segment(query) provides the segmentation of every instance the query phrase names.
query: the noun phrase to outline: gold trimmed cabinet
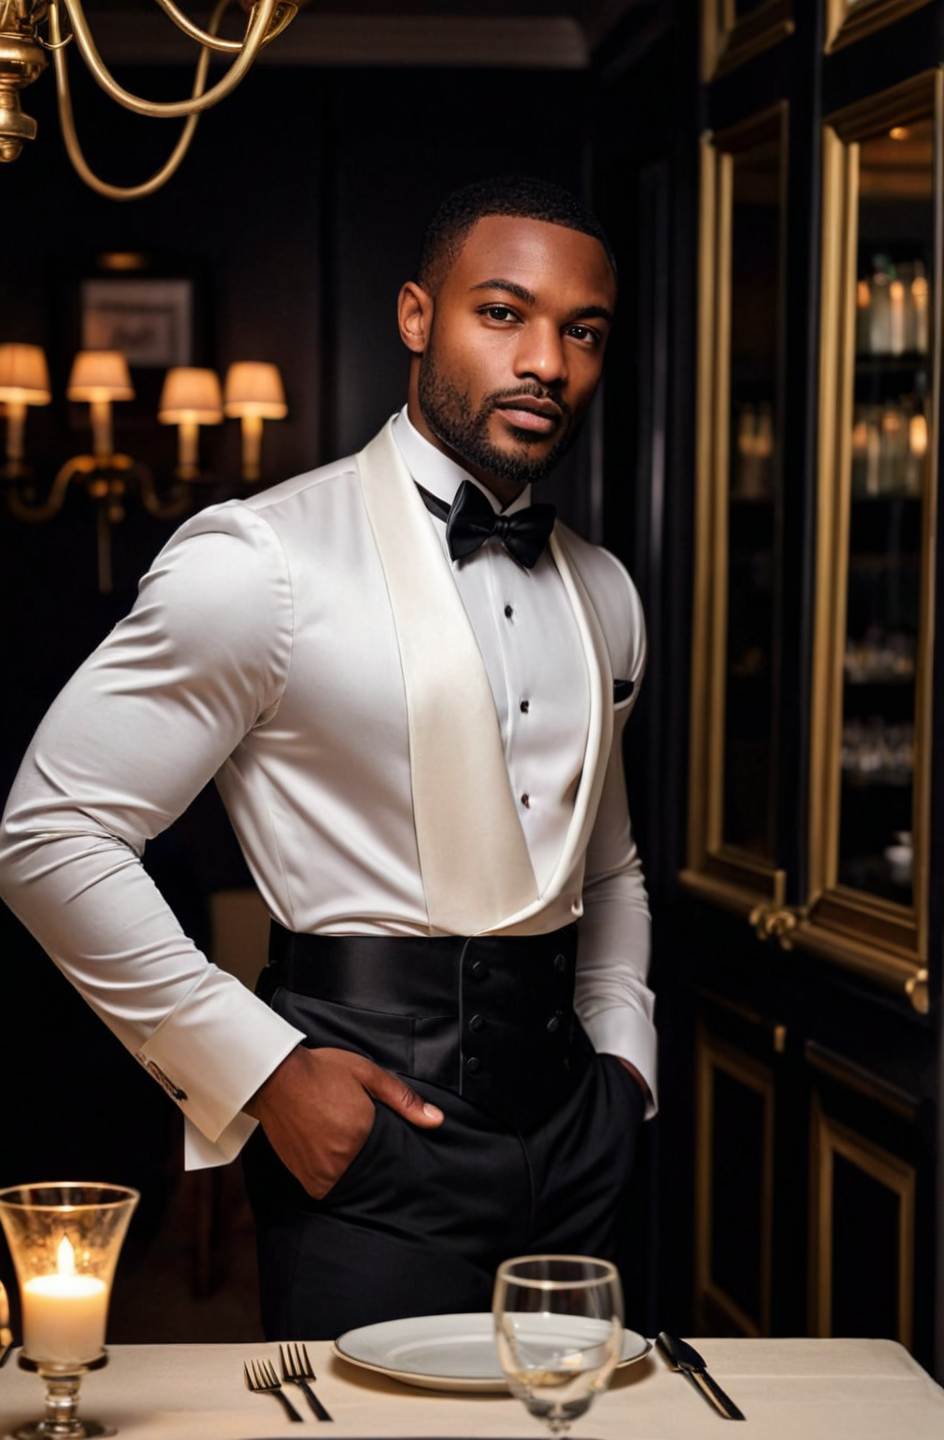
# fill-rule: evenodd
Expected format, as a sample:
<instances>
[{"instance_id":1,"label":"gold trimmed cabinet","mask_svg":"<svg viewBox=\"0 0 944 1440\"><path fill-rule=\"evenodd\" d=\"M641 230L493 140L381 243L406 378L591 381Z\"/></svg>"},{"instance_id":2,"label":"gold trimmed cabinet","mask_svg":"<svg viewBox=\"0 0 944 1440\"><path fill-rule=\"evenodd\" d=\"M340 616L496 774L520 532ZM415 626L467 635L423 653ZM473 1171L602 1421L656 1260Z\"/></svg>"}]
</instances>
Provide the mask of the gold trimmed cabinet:
<instances>
[{"instance_id":1,"label":"gold trimmed cabinet","mask_svg":"<svg viewBox=\"0 0 944 1440\"><path fill-rule=\"evenodd\" d=\"M696 947L692 1028L695 1325L710 1332L888 1335L931 1364L944 1357L937 1242L940 1018L944 805L934 731L941 733L940 457L944 206L944 6L937 0L821 0L806 7L705 0L702 7L695 472L686 859L679 872L685 933Z\"/></svg>"}]
</instances>

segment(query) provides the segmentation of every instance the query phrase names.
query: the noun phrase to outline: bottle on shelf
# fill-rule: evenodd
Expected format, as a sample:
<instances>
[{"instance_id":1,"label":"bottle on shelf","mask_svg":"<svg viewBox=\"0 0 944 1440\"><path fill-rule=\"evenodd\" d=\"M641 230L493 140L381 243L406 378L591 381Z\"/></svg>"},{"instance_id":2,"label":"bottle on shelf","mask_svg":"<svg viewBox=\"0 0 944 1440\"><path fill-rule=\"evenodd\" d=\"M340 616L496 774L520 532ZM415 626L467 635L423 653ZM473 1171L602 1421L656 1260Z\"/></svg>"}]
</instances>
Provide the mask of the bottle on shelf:
<instances>
[{"instance_id":1,"label":"bottle on shelf","mask_svg":"<svg viewBox=\"0 0 944 1440\"><path fill-rule=\"evenodd\" d=\"M745 403L739 407L737 427L737 454L732 497L740 499L766 499L773 493L772 468L774 444L772 407L768 401L757 404Z\"/></svg>"},{"instance_id":2,"label":"bottle on shelf","mask_svg":"<svg viewBox=\"0 0 944 1440\"><path fill-rule=\"evenodd\" d=\"M894 261L886 253L876 253L872 258L872 273L856 280L856 352L860 355L888 355L927 354L929 350L929 284L924 262L920 259Z\"/></svg>"},{"instance_id":3,"label":"bottle on shelf","mask_svg":"<svg viewBox=\"0 0 944 1440\"><path fill-rule=\"evenodd\" d=\"M929 353L929 286L922 260L915 260L913 267L913 275L910 285L910 307L911 322L910 349L917 353L925 354Z\"/></svg>"}]
</instances>

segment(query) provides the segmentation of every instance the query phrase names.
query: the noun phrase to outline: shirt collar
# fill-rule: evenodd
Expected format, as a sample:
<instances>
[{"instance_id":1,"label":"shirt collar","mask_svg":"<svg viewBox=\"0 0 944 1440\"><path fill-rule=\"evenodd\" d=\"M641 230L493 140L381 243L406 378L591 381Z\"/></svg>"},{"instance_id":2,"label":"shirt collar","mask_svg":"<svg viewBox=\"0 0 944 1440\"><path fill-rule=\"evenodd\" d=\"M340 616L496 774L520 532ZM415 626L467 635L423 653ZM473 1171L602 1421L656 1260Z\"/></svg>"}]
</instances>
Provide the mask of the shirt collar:
<instances>
[{"instance_id":1,"label":"shirt collar","mask_svg":"<svg viewBox=\"0 0 944 1440\"><path fill-rule=\"evenodd\" d=\"M393 433L402 457L414 481L450 506L462 481L468 480L482 491L496 512L510 514L532 503L530 482L504 512L499 501L489 490L419 432L409 418L407 403L394 417Z\"/></svg>"}]
</instances>

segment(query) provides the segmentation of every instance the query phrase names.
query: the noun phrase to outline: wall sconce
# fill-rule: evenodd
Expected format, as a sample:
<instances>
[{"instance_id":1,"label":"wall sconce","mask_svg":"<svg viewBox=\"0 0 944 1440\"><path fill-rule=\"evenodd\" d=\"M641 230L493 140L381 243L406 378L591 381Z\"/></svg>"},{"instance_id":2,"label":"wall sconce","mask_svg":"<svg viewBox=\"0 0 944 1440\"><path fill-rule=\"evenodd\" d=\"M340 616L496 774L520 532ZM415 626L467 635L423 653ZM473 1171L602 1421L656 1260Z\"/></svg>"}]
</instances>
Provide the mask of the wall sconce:
<instances>
[{"instance_id":1,"label":"wall sconce","mask_svg":"<svg viewBox=\"0 0 944 1440\"><path fill-rule=\"evenodd\" d=\"M107 464L114 457L112 414L112 403L134 399L134 391L126 359L120 351L79 351L74 360L67 387L68 400L89 403L93 442L93 454L96 461Z\"/></svg>"},{"instance_id":2,"label":"wall sconce","mask_svg":"<svg viewBox=\"0 0 944 1440\"><path fill-rule=\"evenodd\" d=\"M185 489L165 501L158 493L149 470L130 456L114 452L112 403L133 399L134 391L125 357L117 351L81 351L74 360L66 390L69 400L89 404L92 430L92 453L74 456L64 462L56 474L46 500L36 503L14 483L6 491L7 506L15 518L32 523L48 522L60 513L73 480L79 479L96 508L98 576L99 590L104 595L112 592L111 528L124 519L126 497L130 481L136 480L144 508L157 518L172 518L182 514L189 500Z\"/></svg>"},{"instance_id":3,"label":"wall sconce","mask_svg":"<svg viewBox=\"0 0 944 1440\"><path fill-rule=\"evenodd\" d=\"M27 344L8 343L0 345L0 400L5 404L6 424L6 460L2 474L9 478L21 477L28 473L24 461L24 432L27 407L31 405L45 405L50 403L51 395L46 357L41 347Z\"/></svg>"},{"instance_id":4,"label":"wall sconce","mask_svg":"<svg viewBox=\"0 0 944 1440\"><path fill-rule=\"evenodd\" d=\"M161 423L178 425L178 463L176 473L181 480L193 481L199 477L198 446L200 425L219 424L223 418L222 399L219 380L214 370L189 367L174 367L167 372L161 394L158 419Z\"/></svg>"},{"instance_id":5,"label":"wall sconce","mask_svg":"<svg viewBox=\"0 0 944 1440\"><path fill-rule=\"evenodd\" d=\"M104 595L112 591L112 528L124 519L130 489L146 512L159 519L180 518L193 502L192 482L200 480L198 449L200 424L222 424L224 411L219 379L212 369L176 366L167 372L162 389L158 417L161 423L178 425L178 460L175 484L159 490L149 467L130 455L114 452L112 404L135 398L126 356L117 351L89 350L76 354L66 391L70 401L89 404L93 453L73 456L61 464L44 499L39 500L23 455L26 406L50 403L51 395L45 357L39 346L5 343L0 345L0 402L6 407L6 463L0 466L0 479L5 480L0 496L13 518L35 524L51 520L61 512L73 480L78 480L96 507L99 591ZM262 421L285 418L287 408L278 366L260 362L237 362L229 367L226 385L226 413L242 420L242 471L245 481L258 482L261 474Z\"/></svg>"},{"instance_id":6,"label":"wall sconce","mask_svg":"<svg viewBox=\"0 0 944 1440\"><path fill-rule=\"evenodd\" d=\"M261 452L263 420L281 420L288 414L280 372L276 365L262 362L237 362L229 366L225 384L225 411L227 416L241 419L242 438L242 473L244 480L250 483L258 482L261 477Z\"/></svg>"}]
</instances>

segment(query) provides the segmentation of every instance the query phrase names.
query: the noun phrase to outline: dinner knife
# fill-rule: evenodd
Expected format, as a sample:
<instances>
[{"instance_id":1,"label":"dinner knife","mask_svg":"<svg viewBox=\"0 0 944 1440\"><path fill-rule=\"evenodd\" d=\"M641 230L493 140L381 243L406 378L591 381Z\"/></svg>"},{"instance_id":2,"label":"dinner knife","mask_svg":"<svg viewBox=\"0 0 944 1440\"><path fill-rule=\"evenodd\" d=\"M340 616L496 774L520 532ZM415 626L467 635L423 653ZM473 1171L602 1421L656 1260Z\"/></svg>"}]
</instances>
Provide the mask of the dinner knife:
<instances>
[{"instance_id":1,"label":"dinner knife","mask_svg":"<svg viewBox=\"0 0 944 1440\"><path fill-rule=\"evenodd\" d=\"M681 1371L695 1388L716 1407L724 1418L734 1420L746 1420L744 1414L710 1375L703 1357L689 1343L661 1331L657 1337L657 1344L672 1366Z\"/></svg>"}]
</instances>

